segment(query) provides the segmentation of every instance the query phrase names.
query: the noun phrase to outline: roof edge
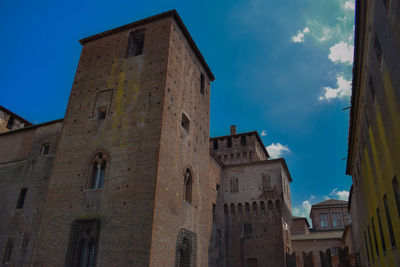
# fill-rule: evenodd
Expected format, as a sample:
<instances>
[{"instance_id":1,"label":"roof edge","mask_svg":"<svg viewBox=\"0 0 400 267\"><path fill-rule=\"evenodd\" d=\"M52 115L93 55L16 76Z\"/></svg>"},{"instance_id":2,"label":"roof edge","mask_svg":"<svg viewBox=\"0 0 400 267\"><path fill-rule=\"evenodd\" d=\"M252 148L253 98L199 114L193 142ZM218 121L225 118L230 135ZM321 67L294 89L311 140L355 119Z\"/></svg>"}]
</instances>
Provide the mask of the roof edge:
<instances>
[{"instance_id":1,"label":"roof edge","mask_svg":"<svg viewBox=\"0 0 400 267\"><path fill-rule=\"evenodd\" d=\"M14 130L1 133L0 132L0 136L2 136L19 132L26 130L28 130L36 128L47 125L56 123L61 122L65 119L63 118L61 119L59 119L46 122L38 124L35 124L25 127Z\"/></svg>"},{"instance_id":2,"label":"roof edge","mask_svg":"<svg viewBox=\"0 0 400 267\"><path fill-rule=\"evenodd\" d=\"M0 109L2 109L9 113L20 120L24 121L23 122L28 124L28 126L33 125L34 124L30 122L17 114L13 112L1 105L0 104Z\"/></svg>"},{"instance_id":3,"label":"roof edge","mask_svg":"<svg viewBox=\"0 0 400 267\"><path fill-rule=\"evenodd\" d=\"M168 11L149 17L140 20L109 30L87 37L79 40L80 44L83 45L91 41L99 39L115 33L116 33L135 27L155 21L163 18L172 17L180 28L200 62L204 68L210 80L214 82L215 78L212 72L194 41L191 36L189 32L178 13L175 9Z\"/></svg>"}]
</instances>

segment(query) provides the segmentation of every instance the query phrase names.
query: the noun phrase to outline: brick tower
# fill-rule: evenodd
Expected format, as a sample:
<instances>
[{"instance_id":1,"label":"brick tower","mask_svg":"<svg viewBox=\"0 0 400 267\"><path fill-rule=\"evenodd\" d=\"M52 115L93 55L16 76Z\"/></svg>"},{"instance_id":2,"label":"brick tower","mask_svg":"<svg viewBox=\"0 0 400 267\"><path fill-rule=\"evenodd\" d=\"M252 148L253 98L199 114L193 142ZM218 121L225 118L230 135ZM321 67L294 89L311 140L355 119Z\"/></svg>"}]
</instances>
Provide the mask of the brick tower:
<instances>
[{"instance_id":1,"label":"brick tower","mask_svg":"<svg viewBox=\"0 0 400 267\"><path fill-rule=\"evenodd\" d=\"M212 202L216 197L215 184L207 180L209 169L209 127L210 83L214 77L177 13L173 10L80 40L83 47L67 109L50 179L46 202L40 210L41 221L33 257L33 266L151 266L172 266L177 262L191 265L204 266L208 264L207 253L212 221Z\"/></svg>"}]
</instances>

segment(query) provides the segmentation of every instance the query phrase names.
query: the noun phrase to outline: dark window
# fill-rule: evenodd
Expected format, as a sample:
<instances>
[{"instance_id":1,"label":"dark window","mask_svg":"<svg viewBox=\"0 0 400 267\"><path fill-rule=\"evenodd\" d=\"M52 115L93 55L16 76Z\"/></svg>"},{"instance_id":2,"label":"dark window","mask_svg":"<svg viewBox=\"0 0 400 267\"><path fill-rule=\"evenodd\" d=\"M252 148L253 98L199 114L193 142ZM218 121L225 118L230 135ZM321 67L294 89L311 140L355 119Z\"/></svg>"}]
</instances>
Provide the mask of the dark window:
<instances>
[{"instance_id":1,"label":"dark window","mask_svg":"<svg viewBox=\"0 0 400 267\"><path fill-rule=\"evenodd\" d=\"M254 217L258 216L258 209L257 204L254 200L253 205L253 215Z\"/></svg>"},{"instance_id":2,"label":"dark window","mask_svg":"<svg viewBox=\"0 0 400 267\"><path fill-rule=\"evenodd\" d=\"M377 35L375 35L374 47L378 62L378 65L380 65L382 57L382 50L379 39Z\"/></svg>"},{"instance_id":3,"label":"dark window","mask_svg":"<svg viewBox=\"0 0 400 267\"><path fill-rule=\"evenodd\" d=\"M6 128L11 130L13 126L15 118L13 117L15 116L10 115L9 119L7 123Z\"/></svg>"},{"instance_id":4,"label":"dark window","mask_svg":"<svg viewBox=\"0 0 400 267\"><path fill-rule=\"evenodd\" d=\"M212 208L212 214L213 222L215 220L216 216L216 205L217 204L213 203Z\"/></svg>"},{"instance_id":5,"label":"dark window","mask_svg":"<svg viewBox=\"0 0 400 267\"><path fill-rule=\"evenodd\" d=\"M258 259L256 258L248 258L247 261L247 267L258 267Z\"/></svg>"},{"instance_id":6,"label":"dark window","mask_svg":"<svg viewBox=\"0 0 400 267\"><path fill-rule=\"evenodd\" d=\"M247 142L246 141L246 136L241 136L241 144L242 146L246 146Z\"/></svg>"},{"instance_id":7,"label":"dark window","mask_svg":"<svg viewBox=\"0 0 400 267\"><path fill-rule=\"evenodd\" d=\"M396 243L394 235L393 227L391 219L391 217L386 195L383 198L383 200L385 211L388 227L391 244L392 248L393 247L397 244Z\"/></svg>"},{"instance_id":8,"label":"dark window","mask_svg":"<svg viewBox=\"0 0 400 267\"><path fill-rule=\"evenodd\" d=\"M107 109L104 105L103 107L99 107L97 110L97 120L104 120L106 117Z\"/></svg>"},{"instance_id":9,"label":"dark window","mask_svg":"<svg viewBox=\"0 0 400 267\"><path fill-rule=\"evenodd\" d=\"M243 233L244 237L251 237L252 235L252 224L250 223L244 223L243 226Z\"/></svg>"},{"instance_id":10,"label":"dark window","mask_svg":"<svg viewBox=\"0 0 400 267\"><path fill-rule=\"evenodd\" d=\"M251 216L250 215L250 206L248 202L246 202L245 205L245 212L247 217Z\"/></svg>"},{"instance_id":11,"label":"dark window","mask_svg":"<svg viewBox=\"0 0 400 267\"><path fill-rule=\"evenodd\" d=\"M265 202L263 201L262 200L260 204L261 210L261 215L266 215Z\"/></svg>"},{"instance_id":12,"label":"dark window","mask_svg":"<svg viewBox=\"0 0 400 267\"><path fill-rule=\"evenodd\" d=\"M396 202L399 218L400 216L400 190L396 176L395 175L392 181L392 185L393 189Z\"/></svg>"},{"instance_id":13,"label":"dark window","mask_svg":"<svg viewBox=\"0 0 400 267\"><path fill-rule=\"evenodd\" d=\"M231 193L235 193L239 191L238 184L238 178L231 178L230 181L230 185Z\"/></svg>"},{"instance_id":14,"label":"dark window","mask_svg":"<svg viewBox=\"0 0 400 267\"><path fill-rule=\"evenodd\" d=\"M386 11L387 12L390 2L390 0L383 0L383 3L385 7Z\"/></svg>"},{"instance_id":15,"label":"dark window","mask_svg":"<svg viewBox=\"0 0 400 267\"><path fill-rule=\"evenodd\" d=\"M90 189L100 189L103 187L106 168L107 162L105 157L103 153L98 153L92 161L90 173L87 188Z\"/></svg>"},{"instance_id":16,"label":"dark window","mask_svg":"<svg viewBox=\"0 0 400 267\"><path fill-rule=\"evenodd\" d=\"M66 267L95 267L97 255L100 226L100 221L96 219L92 219L90 220L82 220L74 221L72 226L66 263Z\"/></svg>"},{"instance_id":17,"label":"dark window","mask_svg":"<svg viewBox=\"0 0 400 267\"><path fill-rule=\"evenodd\" d=\"M49 154L50 144L43 144L42 147L41 151L41 155L45 155Z\"/></svg>"},{"instance_id":18,"label":"dark window","mask_svg":"<svg viewBox=\"0 0 400 267\"><path fill-rule=\"evenodd\" d=\"M12 239L8 239L6 245L6 246L3 257L2 263L4 264L9 263L11 258L13 247L13 241Z\"/></svg>"},{"instance_id":19,"label":"dark window","mask_svg":"<svg viewBox=\"0 0 400 267\"><path fill-rule=\"evenodd\" d=\"M229 136L229 138L227 138L227 145L228 149L230 147L232 147L232 140Z\"/></svg>"},{"instance_id":20,"label":"dark window","mask_svg":"<svg viewBox=\"0 0 400 267\"><path fill-rule=\"evenodd\" d=\"M20 192L17 204L16 209L22 209L24 205L25 198L27 193L27 188L22 188Z\"/></svg>"},{"instance_id":21,"label":"dark window","mask_svg":"<svg viewBox=\"0 0 400 267\"><path fill-rule=\"evenodd\" d=\"M372 103L374 103L375 95L375 88L372 80L372 76L371 78L370 76L369 87L371 98Z\"/></svg>"},{"instance_id":22,"label":"dark window","mask_svg":"<svg viewBox=\"0 0 400 267\"><path fill-rule=\"evenodd\" d=\"M367 237L366 238L366 233L364 230L364 235L365 249L367 254L368 264L370 263L370 256L368 248Z\"/></svg>"},{"instance_id":23,"label":"dark window","mask_svg":"<svg viewBox=\"0 0 400 267\"><path fill-rule=\"evenodd\" d=\"M218 140L213 140L213 149L216 150L218 149Z\"/></svg>"},{"instance_id":24,"label":"dark window","mask_svg":"<svg viewBox=\"0 0 400 267\"><path fill-rule=\"evenodd\" d=\"M281 206L280 201L278 198L276 201L276 209L278 213L281 209Z\"/></svg>"},{"instance_id":25,"label":"dark window","mask_svg":"<svg viewBox=\"0 0 400 267\"><path fill-rule=\"evenodd\" d=\"M379 229L381 240L382 248L384 254L386 251L386 247L384 235L380 216L379 208L377 208L377 216Z\"/></svg>"},{"instance_id":26,"label":"dark window","mask_svg":"<svg viewBox=\"0 0 400 267\"><path fill-rule=\"evenodd\" d=\"M183 113L182 114L182 121L181 123L182 127L188 131L189 131L190 127L190 121L187 116Z\"/></svg>"},{"instance_id":27,"label":"dark window","mask_svg":"<svg viewBox=\"0 0 400 267\"><path fill-rule=\"evenodd\" d=\"M376 253L377 257L379 257L379 251L377 237L375 228L374 219L375 218L371 218L371 225L373 233L374 240Z\"/></svg>"},{"instance_id":28,"label":"dark window","mask_svg":"<svg viewBox=\"0 0 400 267\"><path fill-rule=\"evenodd\" d=\"M184 177L184 200L190 203L192 203L192 175L190 170L188 169L187 168Z\"/></svg>"},{"instance_id":29,"label":"dark window","mask_svg":"<svg viewBox=\"0 0 400 267\"><path fill-rule=\"evenodd\" d=\"M372 261L374 261L374 256L372 242L370 231L370 227L368 224L367 230L368 228L368 233L369 243L371 254Z\"/></svg>"},{"instance_id":30,"label":"dark window","mask_svg":"<svg viewBox=\"0 0 400 267\"><path fill-rule=\"evenodd\" d=\"M129 36L128 46L127 55L126 57L131 57L139 55L141 55L143 52L144 38L144 30L137 30L139 31L131 32Z\"/></svg>"},{"instance_id":31,"label":"dark window","mask_svg":"<svg viewBox=\"0 0 400 267\"><path fill-rule=\"evenodd\" d=\"M204 82L204 77L203 73L201 73L200 78L200 93L204 95L204 86L205 80Z\"/></svg>"},{"instance_id":32,"label":"dark window","mask_svg":"<svg viewBox=\"0 0 400 267\"><path fill-rule=\"evenodd\" d=\"M176 249L175 267L192 267L196 266L196 243L197 243L196 239L196 234L192 232L185 229L180 229L177 240Z\"/></svg>"}]
</instances>

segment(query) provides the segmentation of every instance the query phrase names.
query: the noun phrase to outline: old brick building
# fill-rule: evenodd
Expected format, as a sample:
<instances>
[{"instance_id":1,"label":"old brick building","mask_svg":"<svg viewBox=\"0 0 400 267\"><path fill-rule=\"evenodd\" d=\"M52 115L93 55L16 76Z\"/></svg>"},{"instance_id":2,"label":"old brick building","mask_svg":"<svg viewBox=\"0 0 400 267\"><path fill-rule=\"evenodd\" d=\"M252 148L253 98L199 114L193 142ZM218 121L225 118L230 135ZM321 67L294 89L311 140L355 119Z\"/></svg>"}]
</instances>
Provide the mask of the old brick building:
<instances>
[{"instance_id":1,"label":"old brick building","mask_svg":"<svg viewBox=\"0 0 400 267\"><path fill-rule=\"evenodd\" d=\"M310 217L312 221L312 229L305 217L294 217L291 226L291 235L292 249L296 256L297 266L312 267L322 267L355 266L354 261L349 254L348 242L343 241L344 231L349 222L348 215L348 202L334 199L329 199L311 206ZM345 238L349 239L352 237L346 234Z\"/></svg>"},{"instance_id":2,"label":"old brick building","mask_svg":"<svg viewBox=\"0 0 400 267\"><path fill-rule=\"evenodd\" d=\"M176 11L170 11L80 40L82 52L64 119L35 125L2 108L0 143L0 201L4 203L0 213L0 247L2 264L6 266L260 266L285 266L286 253L291 251L289 231L291 220L290 182L291 176L283 159L268 160L269 156L257 132L238 134L234 128L229 136L209 139L210 83L215 78ZM11 114L18 123L9 127Z\"/></svg>"}]
</instances>

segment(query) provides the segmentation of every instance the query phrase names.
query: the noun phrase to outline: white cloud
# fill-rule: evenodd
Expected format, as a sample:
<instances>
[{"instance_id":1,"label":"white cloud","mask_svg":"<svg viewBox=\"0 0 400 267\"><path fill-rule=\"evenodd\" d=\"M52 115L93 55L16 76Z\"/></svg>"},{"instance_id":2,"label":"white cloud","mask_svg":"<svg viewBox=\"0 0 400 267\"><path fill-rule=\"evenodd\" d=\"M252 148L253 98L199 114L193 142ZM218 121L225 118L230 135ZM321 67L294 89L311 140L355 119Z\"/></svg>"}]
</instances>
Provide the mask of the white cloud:
<instances>
[{"instance_id":1,"label":"white cloud","mask_svg":"<svg viewBox=\"0 0 400 267\"><path fill-rule=\"evenodd\" d=\"M336 189L333 189L331 193L328 195L333 196L334 196L340 200L344 200L347 201L349 196L349 191L344 190L340 191L338 191L338 188L334 188Z\"/></svg>"},{"instance_id":2,"label":"white cloud","mask_svg":"<svg viewBox=\"0 0 400 267\"><path fill-rule=\"evenodd\" d=\"M353 55L354 49L353 45L351 45L342 41L330 47L330 51L329 58L332 61L336 63L336 62L352 64L353 62Z\"/></svg>"},{"instance_id":3,"label":"white cloud","mask_svg":"<svg viewBox=\"0 0 400 267\"><path fill-rule=\"evenodd\" d=\"M310 31L308 27L305 27L302 31L298 31L297 35L293 36L292 39L293 42L298 43L304 42L304 37L306 33L310 33L308 32Z\"/></svg>"},{"instance_id":4,"label":"white cloud","mask_svg":"<svg viewBox=\"0 0 400 267\"><path fill-rule=\"evenodd\" d=\"M287 145L283 145L279 143L273 143L265 148L267 149L267 150L269 154L272 159L277 158L283 157L282 156L282 155L288 152L291 152Z\"/></svg>"},{"instance_id":5,"label":"white cloud","mask_svg":"<svg viewBox=\"0 0 400 267\"><path fill-rule=\"evenodd\" d=\"M325 87L323 87L324 93L323 91L323 95L319 97L319 100L325 100L330 101L331 99L347 97L351 95L351 81L347 80L342 76L337 76L337 88Z\"/></svg>"},{"instance_id":6,"label":"white cloud","mask_svg":"<svg viewBox=\"0 0 400 267\"><path fill-rule=\"evenodd\" d=\"M266 130L262 130L261 135L262 136L266 136L267 135L267 131Z\"/></svg>"},{"instance_id":7,"label":"white cloud","mask_svg":"<svg viewBox=\"0 0 400 267\"><path fill-rule=\"evenodd\" d=\"M353 0L350 0L346 1L344 6L345 8L346 9L355 10L355 1Z\"/></svg>"},{"instance_id":8,"label":"white cloud","mask_svg":"<svg viewBox=\"0 0 400 267\"><path fill-rule=\"evenodd\" d=\"M311 195L309 199L304 201L303 201L301 205L296 207L293 207L292 211L294 216L303 217L305 217L309 220L310 211L312 206L311 200L315 200L316 197L312 195Z\"/></svg>"}]
</instances>

